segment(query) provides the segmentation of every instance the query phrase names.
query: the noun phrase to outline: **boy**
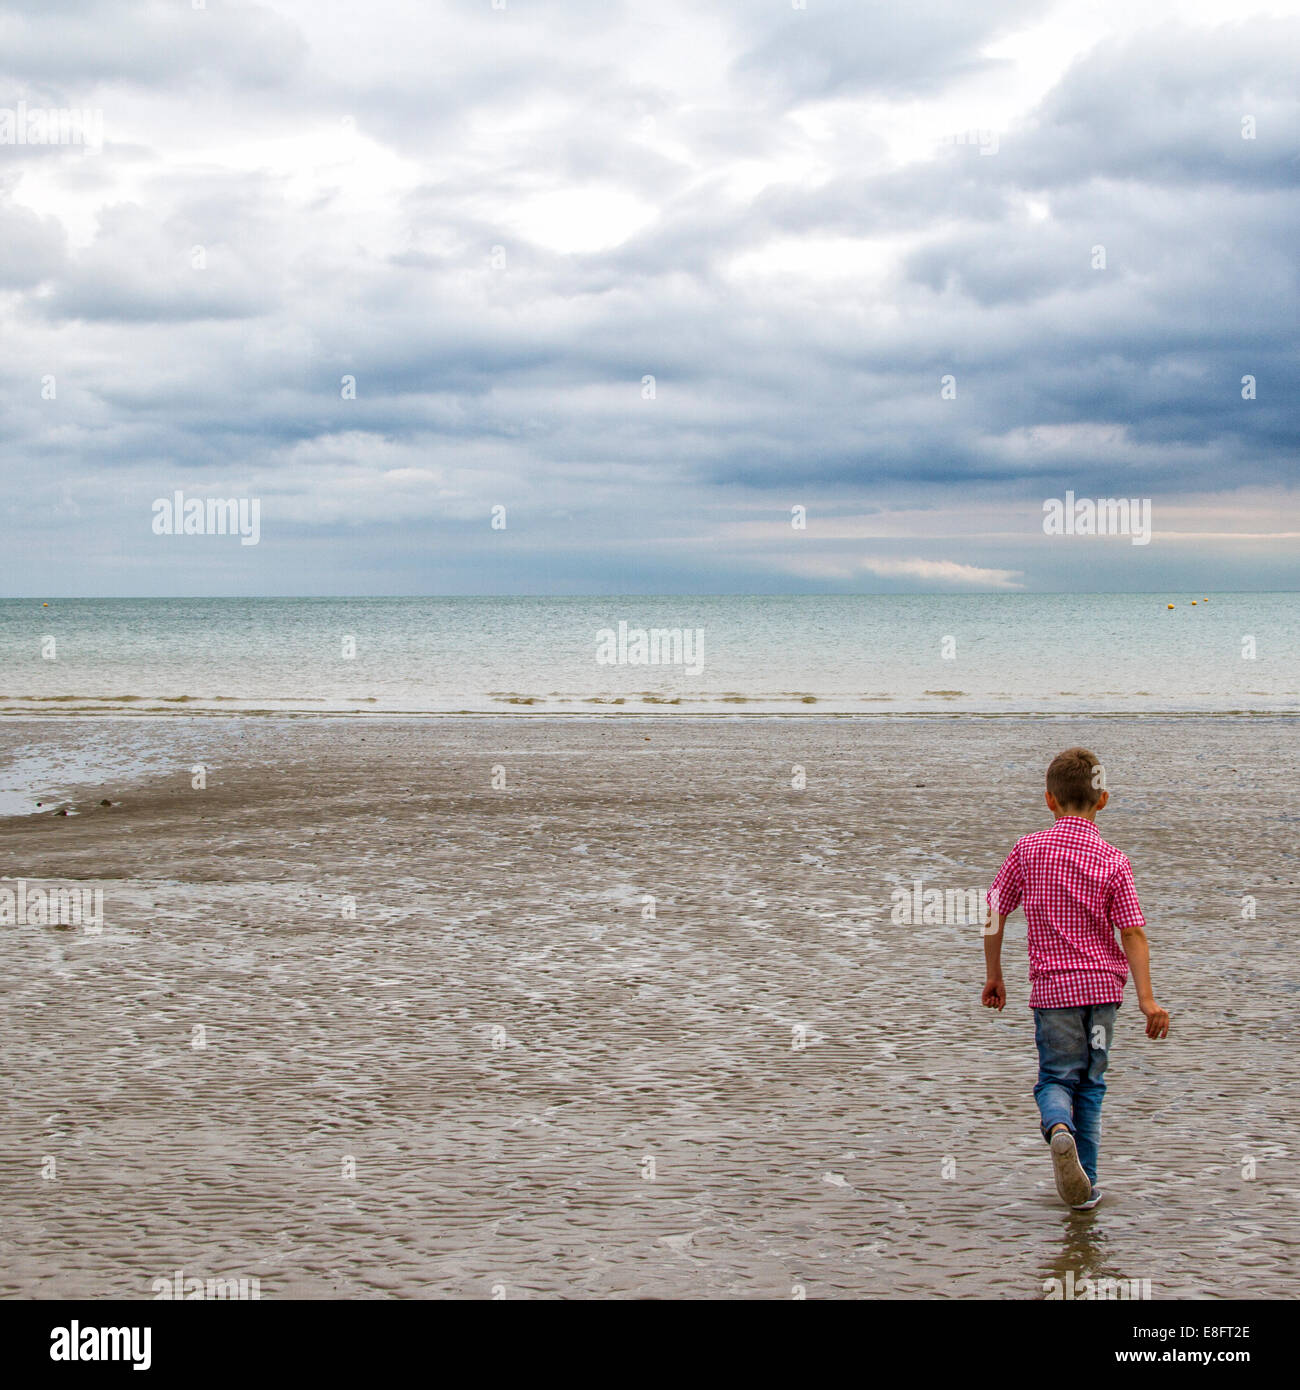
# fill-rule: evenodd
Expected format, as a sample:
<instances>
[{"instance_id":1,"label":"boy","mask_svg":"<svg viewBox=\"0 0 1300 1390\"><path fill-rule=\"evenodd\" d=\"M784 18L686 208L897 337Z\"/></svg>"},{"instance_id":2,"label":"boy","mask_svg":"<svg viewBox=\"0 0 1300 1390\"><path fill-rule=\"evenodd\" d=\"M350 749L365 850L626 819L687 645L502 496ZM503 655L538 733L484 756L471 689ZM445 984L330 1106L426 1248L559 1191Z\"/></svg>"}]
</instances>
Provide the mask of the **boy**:
<instances>
[{"instance_id":1,"label":"boy","mask_svg":"<svg viewBox=\"0 0 1300 1390\"><path fill-rule=\"evenodd\" d=\"M1169 1014L1155 1002L1150 981L1148 944L1129 859L1101 838L1094 821L1109 799L1095 755L1076 746L1056 755L1047 770L1045 799L1055 825L1018 839L988 892L989 916L985 928L986 981L981 1003L1001 1011L1007 994L999 963L1006 916L1024 902L1039 1071L1034 1093L1040 1112L1042 1133L1051 1148L1057 1192L1075 1210L1093 1209L1103 1196L1096 1182L1104 1077L1115 1019L1130 964L1149 1039L1165 1038L1169 1029ZM1123 950L1116 945L1114 929L1118 928Z\"/></svg>"}]
</instances>

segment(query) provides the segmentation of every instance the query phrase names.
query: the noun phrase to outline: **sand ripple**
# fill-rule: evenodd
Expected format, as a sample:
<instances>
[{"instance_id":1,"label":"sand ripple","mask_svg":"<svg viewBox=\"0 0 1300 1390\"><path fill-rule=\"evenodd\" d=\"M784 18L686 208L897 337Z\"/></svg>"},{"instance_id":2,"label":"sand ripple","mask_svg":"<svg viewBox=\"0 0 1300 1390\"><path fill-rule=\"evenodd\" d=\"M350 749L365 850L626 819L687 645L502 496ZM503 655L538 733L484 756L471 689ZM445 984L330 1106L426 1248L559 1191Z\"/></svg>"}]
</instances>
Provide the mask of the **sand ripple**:
<instances>
[{"instance_id":1,"label":"sand ripple","mask_svg":"<svg viewBox=\"0 0 1300 1390\"><path fill-rule=\"evenodd\" d=\"M176 770L158 783L87 791L82 816L4 822L9 874L103 886L107 926L100 936L45 927L0 927L5 1243L0 1295L144 1297L170 1273L260 1278L263 1296L658 1297L1042 1296L1043 1280L1066 1272L1150 1279L1157 1298L1296 1294L1297 982L1293 947L1300 800L1294 724L1276 721L622 724L261 721L238 734L198 721L154 732ZM1131 995L1118 1024L1102 1161L1108 1201L1090 1218L1057 1206L1030 1096L1035 1063L1021 939L1007 943L1012 1004L1001 1018L979 1008L980 936L972 927L890 923L890 888L918 877L939 887L983 887L1014 837L1040 824L1040 770L1055 748L1079 740L1103 754L1114 799L1102 829L1132 856L1151 927L1158 994L1176 1015L1169 1044L1147 1043ZM189 766L209 759L209 789L190 790ZM1257 919L1240 919L1243 893L1257 896Z\"/></svg>"}]
</instances>

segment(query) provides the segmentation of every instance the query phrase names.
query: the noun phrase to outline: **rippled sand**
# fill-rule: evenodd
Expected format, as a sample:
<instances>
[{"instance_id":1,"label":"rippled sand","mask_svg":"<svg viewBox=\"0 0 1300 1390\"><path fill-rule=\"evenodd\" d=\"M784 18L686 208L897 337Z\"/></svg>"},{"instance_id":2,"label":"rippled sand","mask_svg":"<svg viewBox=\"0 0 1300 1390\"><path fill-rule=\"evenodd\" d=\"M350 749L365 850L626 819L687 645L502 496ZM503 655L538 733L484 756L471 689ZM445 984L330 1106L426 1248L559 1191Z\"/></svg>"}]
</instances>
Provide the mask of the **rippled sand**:
<instances>
[{"instance_id":1,"label":"rippled sand","mask_svg":"<svg viewBox=\"0 0 1300 1390\"><path fill-rule=\"evenodd\" d=\"M148 725L171 775L84 790L76 814L1 821L8 875L104 887L104 932L0 926L4 1296L148 1296L157 1277L258 1277L262 1296L879 1297L914 1295L1034 1298L1065 1272L1150 1280L1155 1298L1297 1294L1297 905L1300 805L1294 721L1168 720L673 721L161 721ZM983 889L1015 837L1043 824L1041 773L1052 752L1085 742L1105 761L1113 799L1100 828L1131 855L1150 924L1157 995L1174 1014L1170 1040L1147 1042L1131 992L1118 1022L1102 1146L1103 1206L1080 1216L1058 1205L1031 1095L1035 1063L1020 914L1005 948L1012 1003L1000 1018L982 1009L979 928L891 923L895 884ZM0 729L2 762L38 731L17 719ZM105 735L103 721L59 724L66 746ZM193 763L208 764L208 790L190 789ZM1257 920L1241 920L1242 894L1256 896Z\"/></svg>"}]
</instances>

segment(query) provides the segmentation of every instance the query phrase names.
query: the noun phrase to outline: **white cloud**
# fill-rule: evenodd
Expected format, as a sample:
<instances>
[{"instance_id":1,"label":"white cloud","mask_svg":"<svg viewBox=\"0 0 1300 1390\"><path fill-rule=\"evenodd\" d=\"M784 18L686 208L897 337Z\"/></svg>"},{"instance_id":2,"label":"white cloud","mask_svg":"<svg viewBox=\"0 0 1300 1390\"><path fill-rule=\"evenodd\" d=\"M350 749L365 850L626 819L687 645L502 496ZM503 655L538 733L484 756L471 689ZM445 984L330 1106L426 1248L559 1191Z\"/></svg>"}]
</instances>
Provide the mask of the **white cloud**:
<instances>
[{"instance_id":1,"label":"white cloud","mask_svg":"<svg viewBox=\"0 0 1300 1390\"><path fill-rule=\"evenodd\" d=\"M791 561L788 566L790 572L809 578L842 581L850 581L865 573L887 578L915 580L922 585L936 585L943 587L1012 590L1023 588L1023 575L1018 571L983 567L947 560L936 560L917 557L897 558L826 558Z\"/></svg>"}]
</instances>

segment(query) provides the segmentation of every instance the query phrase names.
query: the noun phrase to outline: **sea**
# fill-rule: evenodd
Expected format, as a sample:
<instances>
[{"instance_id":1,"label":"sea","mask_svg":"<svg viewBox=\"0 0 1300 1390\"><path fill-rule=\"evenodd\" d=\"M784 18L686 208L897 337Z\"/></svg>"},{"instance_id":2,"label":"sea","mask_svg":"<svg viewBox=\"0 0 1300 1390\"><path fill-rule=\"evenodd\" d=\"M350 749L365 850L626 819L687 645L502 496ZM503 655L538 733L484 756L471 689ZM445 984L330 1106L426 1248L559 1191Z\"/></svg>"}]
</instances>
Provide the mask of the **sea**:
<instances>
[{"instance_id":1,"label":"sea","mask_svg":"<svg viewBox=\"0 0 1300 1390\"><path fill-rule=\"evenodd\" d=\"M113 598L0 600L0 714L118 715L209 714L410 714L826 716L1209 713L1295 713L1300 706L1300 593L959 595L279 598Z\"/></svg>"}]
</instances>

